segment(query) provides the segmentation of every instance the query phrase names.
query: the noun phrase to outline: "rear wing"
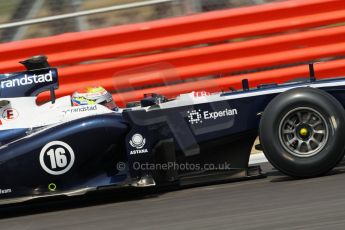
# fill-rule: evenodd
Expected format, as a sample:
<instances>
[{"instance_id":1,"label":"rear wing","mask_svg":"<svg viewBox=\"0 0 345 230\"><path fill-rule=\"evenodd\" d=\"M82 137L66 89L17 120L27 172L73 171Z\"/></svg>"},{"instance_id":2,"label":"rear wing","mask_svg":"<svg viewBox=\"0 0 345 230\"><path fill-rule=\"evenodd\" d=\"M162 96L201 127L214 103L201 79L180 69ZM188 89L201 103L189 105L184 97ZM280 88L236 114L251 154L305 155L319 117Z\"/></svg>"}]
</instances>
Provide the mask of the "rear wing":
<instances>
[{"instance_id":1,"label":"rear wing","mask_svg":"<svg viewBox=\"0 0 345 230\"><path fill-rule=\"evenodd\" d=\"M0 79L0 98L22 97L29 96L37 96L40 92L50 91L52 100L53 102L55 99L55 95L54 90L58 89L58 73L56 68L50 68L50 67L45 56L37 56L19 63L24 64L27 69L27 71L8 74L9 75L4 75L5 77Z\"/></svg>"}]
</instances>

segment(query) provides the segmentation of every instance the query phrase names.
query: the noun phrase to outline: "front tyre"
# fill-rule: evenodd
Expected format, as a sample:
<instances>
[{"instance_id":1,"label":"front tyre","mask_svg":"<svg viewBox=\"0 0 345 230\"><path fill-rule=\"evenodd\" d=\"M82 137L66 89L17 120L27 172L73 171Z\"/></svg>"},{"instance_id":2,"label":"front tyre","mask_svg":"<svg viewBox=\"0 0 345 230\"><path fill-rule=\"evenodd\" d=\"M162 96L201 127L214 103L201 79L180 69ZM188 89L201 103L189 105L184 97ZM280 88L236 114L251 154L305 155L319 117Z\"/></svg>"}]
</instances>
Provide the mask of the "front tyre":
<instances>
[{"instance_id":1,"label":"front tyre","mask_svg":"<svg viewBox=\"0 0 345 230\"><path fill-rule=\"evenodd\" d=\"M296 88L283 93L274 98L267 106L262 116L259 129L260 140L264 153L266 157L272 165L282 172L290 176L301 178L318 176L324 174L336 166L343 157L345 144L344 140L345 136L345 113L341 104L333 97L326 92L308 87L309 88Z\"/></svg>"}]
</instances>

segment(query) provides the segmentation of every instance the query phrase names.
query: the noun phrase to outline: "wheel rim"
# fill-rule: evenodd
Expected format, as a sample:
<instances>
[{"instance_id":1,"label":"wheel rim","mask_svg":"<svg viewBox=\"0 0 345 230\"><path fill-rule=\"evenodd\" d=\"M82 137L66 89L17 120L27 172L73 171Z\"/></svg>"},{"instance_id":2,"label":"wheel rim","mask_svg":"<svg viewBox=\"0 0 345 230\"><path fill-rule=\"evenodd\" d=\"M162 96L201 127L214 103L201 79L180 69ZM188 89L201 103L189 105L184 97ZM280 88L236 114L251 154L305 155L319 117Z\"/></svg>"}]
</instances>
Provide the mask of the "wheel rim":
<instances>
[{"instance_id":1,"label":"wheel rim","mask_svg":"<svg viewBox=\"0 0 345 230\"><path fill-rule=\"evenodd\" d=\"M328 140L329 128L325 118L321 114L315 110L311 108L305 107L301 107L290 111L284 116L280 123L279 128L279 137L281 145L290 153L298 157L310 157L315 155L319 153L325 146Z\"/></svg>"}]
</instances>

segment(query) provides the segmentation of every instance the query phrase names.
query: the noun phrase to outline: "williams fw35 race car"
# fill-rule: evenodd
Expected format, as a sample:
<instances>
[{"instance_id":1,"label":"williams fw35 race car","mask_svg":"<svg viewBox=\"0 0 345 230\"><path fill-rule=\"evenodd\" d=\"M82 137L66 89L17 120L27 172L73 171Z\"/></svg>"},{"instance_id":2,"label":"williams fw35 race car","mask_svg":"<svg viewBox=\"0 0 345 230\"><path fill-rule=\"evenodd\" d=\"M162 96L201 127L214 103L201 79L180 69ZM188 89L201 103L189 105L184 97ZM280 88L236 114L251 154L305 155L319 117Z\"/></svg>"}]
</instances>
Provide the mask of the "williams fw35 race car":
<instances>
[{"instance_id":1,"label":"williams fw35 race car","mask_svg":"<svg viewBox=\"0 0 345 230\"><path fill-rule=\"evenodd\" d=\"M290 176L299 178L314 177L324 174L337 165L344 155L345 119L345 78L322 80L316 80L311 66L311 76L304 81L282 84L264 84L250 90L247 79L243 80L243 90L216 93L194 92L180 95L174 99L167 100L164 96L153 94L147 95L139 102L131 103L125 108L111 110L101 104L72 106L70 95L56 99L55 91L58 87L58 69L51 68L44 56L37 56L21 62L26 66L27 71L0 75L0 204L19 202L42 197L61 195L73 196L104 188L163 186L181 186L242 178L261 177L260 167L248 167L249 156L255 139L259 135L261 143L255 147L262 150L271 164L280 171ZM36 100L37 94L50 90L51 100L45 104L37 105Z\"/></svg>"}]
</instances>

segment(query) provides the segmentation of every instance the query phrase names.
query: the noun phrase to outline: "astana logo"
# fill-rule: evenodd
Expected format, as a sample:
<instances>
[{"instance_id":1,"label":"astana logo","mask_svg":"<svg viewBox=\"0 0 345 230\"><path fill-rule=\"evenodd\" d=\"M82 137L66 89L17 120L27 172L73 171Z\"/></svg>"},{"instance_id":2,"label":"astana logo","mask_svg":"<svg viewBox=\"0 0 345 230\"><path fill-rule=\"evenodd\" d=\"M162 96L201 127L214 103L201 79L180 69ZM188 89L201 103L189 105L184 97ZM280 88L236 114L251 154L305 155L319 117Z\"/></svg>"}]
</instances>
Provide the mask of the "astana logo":
<instances>
[{"instance_id":1,"label":"astana logo","mask_svg":"<svg viewBox=\"0 0 345 230\"><path fill-rule=\"evenodd\" d=\"M137 134L134 134L129 142L131 146L136 148L138 149L142 149L144 146L146 142L146 140L141 134L135 133Z\"/></svg>"}]
</instances>

